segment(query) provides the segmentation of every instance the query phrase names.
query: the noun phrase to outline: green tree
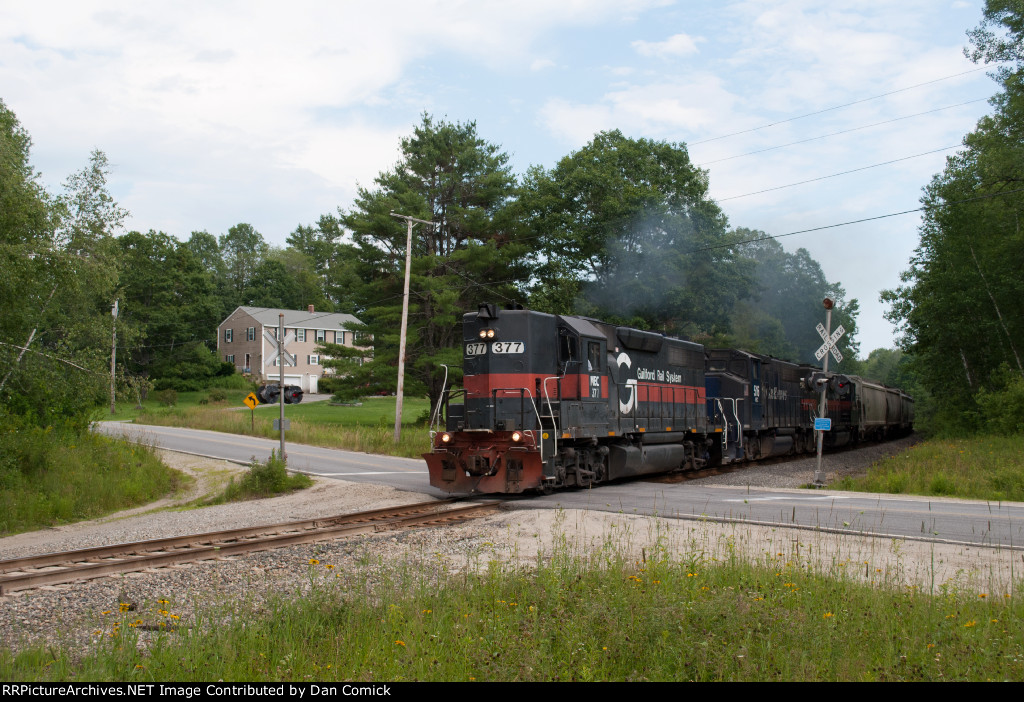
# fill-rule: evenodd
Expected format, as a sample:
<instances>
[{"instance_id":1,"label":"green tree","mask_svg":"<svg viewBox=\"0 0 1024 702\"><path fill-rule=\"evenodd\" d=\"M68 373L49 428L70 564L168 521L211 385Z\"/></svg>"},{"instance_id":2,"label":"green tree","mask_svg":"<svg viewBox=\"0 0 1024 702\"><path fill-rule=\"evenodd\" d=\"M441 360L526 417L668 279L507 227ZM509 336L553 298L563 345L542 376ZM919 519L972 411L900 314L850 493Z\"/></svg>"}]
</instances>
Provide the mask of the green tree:
<instances>
[{"instance_id":1,"label":"green tree","mask_svg":"<svg viewBox=\"0 0 1024 702\"><path fill-rule=\"evenodd\" d=\"M247 289L258 282L255 278L255 271L269 249L261 234L251 224L241 223L229 228L228 232L220 237L218 241L228 286L233 301L232 308L237 304L241 304Z\"/></svg>"},{"instance_id":2,"label":"green tree","mask_svg":"<svg viewBox=\"0 0 1024 702\"><path fill-rule=\"evenodd\" d=\"M555 313L578 312L617 322L695 337L727 330L733 306L749 290L751 265L738 258L722 212L708 196L708 174L693 165L684 144L627 138L618 130L599 133L588 145L561 160L550 172L537 166L529 171L515 210L536 238L536 274L531 280L531 307Z\"/></svg>"},{"instance_id":3,"label":"green tree","mask_svg":"<svg viewBox=\"0 0 1024 702\"><path fill-rule=\"evenodd\" d=\"M373 362L341 369L350 373L354 386L374 382L393 389L396 382L407 225L390 214L394 212L433 222L433 227L418 225L413 235L409 324L406 370L409 394L426 392L433 402L439 395L444 374L441 363L457 369L461 362L461 315L485 299L520 300L515 283L526 279L526 244L518 242L516 224L506 216L506 206L516 184L504 152L479 137L474 123L451 123L425 115L411 136L401 140L401 157L396 167L377 176L375 190L361 188L353 209L342 221L352 231L359 258L360 289L357 293L358 313L366 323L359 331L373 337Z\"/></svg>"},{"instance_id":4,"label":"green tree","mask_svg":"<svg viewBox=\"0 0 1024 702\"><path fill-rule=\"evenodd\" d=\"M0 101L0 257L5 275L0 276L0 301L6 311L0 318L0 403L7 413L20 415L28 421L45 425L62 420L84 421L104 395L105 381L109 376L111 309L115 294L116 266L111 236L122 222L125 212L116 206L106 189L107 163L103 152L94 152L87 167L68 178L63 194L52 198L41 186L29 160L30 138L9 109Z\"/></svg>"},{"instance_id":5,"label":"green tree","mask_svg":"<svg viewBox=\"0 0 1024 702\"><path fill-rule=\"evenodd\" d=\"M39 176L29 162L31 139L12 112L0 100L0 257L3 273L0 277L0 298L5 312L0 317L0 368L2 372L0 384L0 399L4 399L12 373L20 366L26 352L22 350L34 341L42 318L56 293L57 281L50 279L51 270L49 263L57 254L51 254L55 224L49 196L39 182Z\"/></svg>"},{"instance_id":6,"label":"green tree","mask_svg":"<svg viewBox=\"0 0 1024 702\"><path fill-rule=\"evenodd\" d=\"M134 231L121 236L117 241L120 248L119 292L121 300L121 320L135 324L141 333L138 342L131 346L128 360L132 371L148 378L166 377L168 373L177 373L177 359L194 356L194 347L198 345L215 345L217 327L222 317L221 301L216 297L213 275L194 254L190 246L164 233L151 231L145 234Z\"/></svg>"},{"instance_id":7,"label":"green tree","mask_svg":"<svg viewBox=\"0 0 1024 702\"><path fill-rule=\"evenodd\" d=\"M1024 105L1024 2L1004 0L988 0L982 24L969 35L974 45L967 53L976 61L1012 61L1015 65L1002 67L997 74L1002 90L991 101L995 112L981 119L976 129L965 137L963 151L947 159L946 167L925 189L922 201L926 208L920 231L920 242L898 289L883 292L882 299L892 305L888 317L898 328L902 349L911 355L911 363L925 389L934 397L938 430L957 431L972 427L977 417L975 399L983 386L1006 386L1003 368L1024 376L1024 316L1019 311L1024 282L1018 271L1024 255L1024 237L1020 222L1024 204Z\"/></svg>"},{"instance_id":8,"label":"green tree","mask_svg":"<svg viewBox=\"0 0 1024 702\"><path fill-rule=\"evenodd\" d=\"M309 276L301 275L308 272L308 265L305 271L288 267L279 252L273 252L261 261L253 272L252 281L243 293L244 304L253 306L289 309L302 309L309 303L322 305L319 289L314 281L311 286ZM291 253L301 258L306 258L301 254L291 249ZM315 297L310 298L308 294L310 286Z\"/></svg>"},{"instance_id":9,"label":"green tree","mask_svg":"<svg viewBox=\"0 0 1024 702\"><path fill-rule=\"evenodd\" d=\"M287 239L290 248L296 252L302 254L312 267L303 266L303 275L310 269L316 278L319 286L319 295L310 290L306 294L312 304L317 299L318 308L353 314L356 308L353 293L359 286L359 275L356 264L359 252L353 244L344 241L344 229L341 220L333 215L321 215L315 226L300 225ZM304 282L303 287L309 289L309 284Z\"/></svg>"}]
</instances>

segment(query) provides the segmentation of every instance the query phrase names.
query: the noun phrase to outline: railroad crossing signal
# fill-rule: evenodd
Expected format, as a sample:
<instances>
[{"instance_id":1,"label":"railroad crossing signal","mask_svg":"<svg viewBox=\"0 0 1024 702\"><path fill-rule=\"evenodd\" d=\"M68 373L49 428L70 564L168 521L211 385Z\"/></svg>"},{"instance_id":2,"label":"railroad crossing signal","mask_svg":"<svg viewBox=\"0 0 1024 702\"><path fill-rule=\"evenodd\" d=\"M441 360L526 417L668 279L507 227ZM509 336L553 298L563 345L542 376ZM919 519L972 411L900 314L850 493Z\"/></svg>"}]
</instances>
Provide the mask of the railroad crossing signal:
<instances>
[{"instance_id":1,"label":"railroad crossing signal","mask_svg":"<svg viewBox=\"0 0 1024 702\"><path fill-rule=\"evenodd\" d=\"M279 356L285 365L292 366L297 366L297 359L295 355L282 350L295 340L295 335L292 331L285 335L283 342L279 342L277 337L264 328L263 334L265 339L270 346L270 351L267 355L265 362L265 366L272 366Z\"/></svg>"},{"instance_id":2,"label":"railroad crossing signal","mask_svg":"<svg viewBox=\"0 0 1024 702\"><path fill-rule=\"evenodd\" d=\"M845 328L841 325L829 336L824 326L819 322L816 327L817 331L824 342L817 350L814 355L819 362L826 354L830 352L837 363L841 363L843 358L836 345L845 332Z\"/></svg>"}]
</instances>

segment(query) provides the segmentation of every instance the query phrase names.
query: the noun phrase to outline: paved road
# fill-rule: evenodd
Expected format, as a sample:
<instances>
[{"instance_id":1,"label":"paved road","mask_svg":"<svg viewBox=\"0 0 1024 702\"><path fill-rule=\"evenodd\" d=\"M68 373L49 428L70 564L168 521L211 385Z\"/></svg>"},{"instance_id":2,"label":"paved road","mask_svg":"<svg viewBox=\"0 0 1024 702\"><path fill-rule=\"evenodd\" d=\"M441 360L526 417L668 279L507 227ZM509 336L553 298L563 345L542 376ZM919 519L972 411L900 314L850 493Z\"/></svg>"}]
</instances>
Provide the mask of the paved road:
<instances>
[{"instance_id":1,"label":"paved road","mask_svg":"<svg viewBox=\"0 0 1024 702\"><path fill-rule=\"evenodd\" d=\"M698 480L670 485L637 481L585 490L567 491L544 497L518 498L513 505L524 508L580 508L672 517L738 521L841 532L1013 548L1024 548L1024 504L863 494L834 491L782 490L725 486L702 486ZM438 496L444 493L429 486L425 463L421 460L381 456L288 443L287 447L289 467L311 474L347 480L376 483ZM117 422L99 423L99 431L110 434L123 434L165 448L241 462L266 459L279 445L278 441L183 428L146 426Z\"/></svg>"},{"instance_id":2,"label":"paved road","mask_svg":"<svg viewBox=\"0 0 1024 702\"><path fill-rule=\"evenodd\" d=\"M370 482L389 485L400 489L413 490L441 496L442 492L429 487L426 466L424 460L392 457L318 447L286 442L288 468L308 474L361 482ZM218 432L174 427L139 425L126 422L100 422L96 429L104 434L126 436L140 442L163 448L238 462L247 463L254 459L264 461L280 447L280 441Z\"/></svg>"},{"instance_id":3,"label":"paved road","mask_svg":"<svg viewBox=\"0 0 1024 702\"><path fill-rule=\"evenodd\" d=\"M1024 548L1024 504L855 493L836 491L789 490L716 486L701 487L699 480L672 485L638 482L607 486L585 491L566 492L531 500L530 507L558 505L565 508L609 509L628 513L747 522L787 527L797 527L838 532L976 545Z\"/></svg>"}]
</instances>

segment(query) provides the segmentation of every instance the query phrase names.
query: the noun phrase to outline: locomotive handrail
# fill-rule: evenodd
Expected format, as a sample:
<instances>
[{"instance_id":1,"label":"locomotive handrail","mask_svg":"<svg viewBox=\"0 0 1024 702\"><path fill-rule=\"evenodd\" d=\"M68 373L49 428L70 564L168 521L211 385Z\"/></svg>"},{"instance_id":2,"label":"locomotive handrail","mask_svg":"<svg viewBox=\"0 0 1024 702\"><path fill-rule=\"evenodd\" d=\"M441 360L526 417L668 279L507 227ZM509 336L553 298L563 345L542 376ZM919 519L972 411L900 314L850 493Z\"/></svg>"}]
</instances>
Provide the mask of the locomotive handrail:
<instances>
[{"instance_id":1,"label":"locomotive handrail","mask_svg":"<svg viewBox=\"0 0 1024 702\"><path fill-rule=\"evenodd\" d=\"M463 388L458 390L450 389L442 393L439 402L443 401L444 406L447 408L453 398L466 395L467 391ZM438 431L431 426L429 433L432 442Z\"/></svg>"},{"instance_id":2,"label":"locomotive handrail","mask_svg":"<svg viewBox=\"0 0 1024 702\"><path fill-rule=\"evenodd\" d=\"M435 433L434 427L438 419L439 419L441 406L446 394L446 390L448 375L448 366L445 364L440 364L445 370L445 374L441 390L439 394L438 402L433 413L429 425L431 438L432 440Z\"/></svg>"},{"instance_id":3,"label":"locomotive handrail","mask_svg":"<svg viewBox=\"0 0 1024 702\"><path fill-rule=\"evenodd\" d=\"M531 399L531 406L533 406L538 423L538 431L543 429L540 415L537 409L535 399L529 389L524 387L518 388L496 388L492 389L492 397L496 399L496 395L498 391L507 392L519 391L521 399L528 395ZM538 442L537 437L532 430L528 430L523 427L524 409L521 404L520 430L524 433L529 433L538 447L540 452L540 458L543 463L543 446L542 442Z\"/></svg>"},{"instance_id":4,"label":"locomotive handrail","mask_svg":"<svg viewBox=\"0 0 1024 702\"><path fill-rule=\"evenodd\" d=\"M723 399L732 405L733 417L736 421L737 435L737 442L742 452L742 427L739 418L737 404L738 400L734 398L707 397L706 399L712 401L719 411L726 425L722 440L723 458L724 459L728 446L728 437L730 422L724 406L722 404Z\"/></svg>"},{"instance_id":5,"label":"locomotive handrail","mask_svg":"<svg viewBox=\"0 0 1024 702\"><path fill-rule=\"evenodd\" d=\"M559 431L550 399L547 388L548 381L555 380L560 382L561 376L550 376L542 380L542 388L549 415L552 422L553 455L557 455L557 446ZM541 437L543 437L543 424L540 425L541 433Z\"/></svg>"}]
</instances>

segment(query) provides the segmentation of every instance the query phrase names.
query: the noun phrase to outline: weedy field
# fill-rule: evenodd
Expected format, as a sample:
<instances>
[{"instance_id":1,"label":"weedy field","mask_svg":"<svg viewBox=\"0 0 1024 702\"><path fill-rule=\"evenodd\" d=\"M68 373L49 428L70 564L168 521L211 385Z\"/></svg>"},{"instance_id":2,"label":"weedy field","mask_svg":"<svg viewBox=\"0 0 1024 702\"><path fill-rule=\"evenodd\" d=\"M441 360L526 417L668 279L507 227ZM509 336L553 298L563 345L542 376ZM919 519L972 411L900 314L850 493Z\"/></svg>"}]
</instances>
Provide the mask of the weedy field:
<instances>
[{"instance_id":1,"label":"weedy field","mask_svg":"<svg viewBox=\"0 0 1024 702\"><path fill-rule=\"evenodd\" d=\"M940 587L932 594L882 575L873 584L858 575L868 564L838 562L823 570L780 553L748 560L738 553L719 561L699 551L676 554L656 550L636 559L611 542L585 556L564 546L526 566L486 557L461 570L429 555L389 564L368 549L359 568L340 568L314 556L304 563L306 585L301 596L282 594L254 607L241 600L192 612L178 610L172 597L107 616L86 652L53 645L0 654L0 677L6 680L241 681L413 681L930 680L1024 680L1024 606L1018 590L979 592Z\"/></svg>"},{"instance_id":2,"label":"weedy field","mask_svg":"<svg viewBox=\"0 0 1024 702\"><path fill-rule=\"evenodd\" d=\"M955 497L996 501L1024 501L1024 435L1005 436L979 436L967 439L948 439L934 438L920 443L899 455L882 461L871 467L863 477L842 479L828 487L834 489L870 492Z\"/></svg>"}]
</instances>

